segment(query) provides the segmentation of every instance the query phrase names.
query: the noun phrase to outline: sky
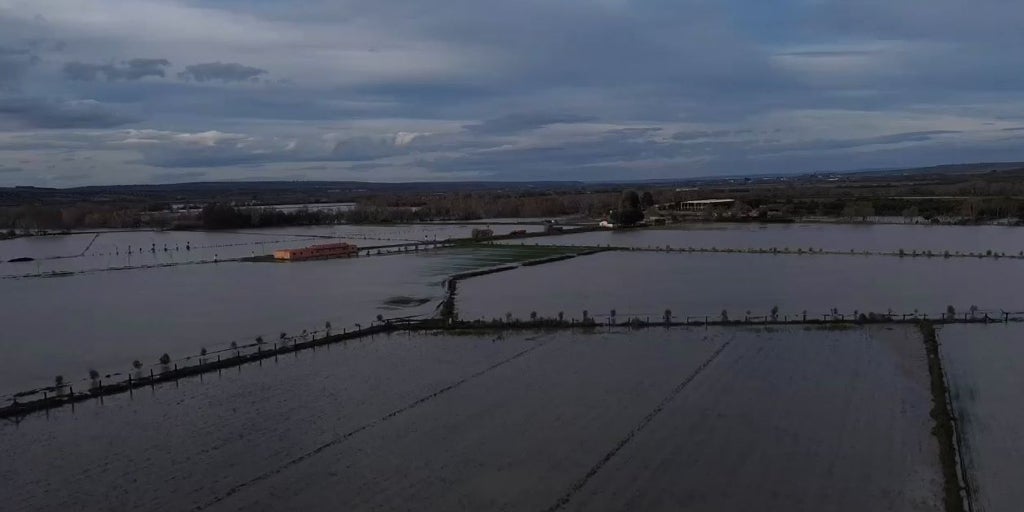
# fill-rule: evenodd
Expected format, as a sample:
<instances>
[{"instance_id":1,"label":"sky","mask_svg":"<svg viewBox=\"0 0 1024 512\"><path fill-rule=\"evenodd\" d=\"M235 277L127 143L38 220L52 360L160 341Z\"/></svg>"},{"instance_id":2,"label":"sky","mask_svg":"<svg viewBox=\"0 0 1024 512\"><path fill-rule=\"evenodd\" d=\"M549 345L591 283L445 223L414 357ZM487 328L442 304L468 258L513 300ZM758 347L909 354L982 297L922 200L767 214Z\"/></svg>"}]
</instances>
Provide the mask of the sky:
<instances>
[{"instance_id":1,"label":"sky","mask_svg":"<svg viewBox=\"0 0 1024 512\"><path fill-rule=\"evenodd\" d=\"M1024 3L1007 0L429 0L0 0L0 186L74 187L83 185L249 180L469 181L474 180L630 180L765 173L801 173L1024 159Z\"/></svg>"}]
</instances>

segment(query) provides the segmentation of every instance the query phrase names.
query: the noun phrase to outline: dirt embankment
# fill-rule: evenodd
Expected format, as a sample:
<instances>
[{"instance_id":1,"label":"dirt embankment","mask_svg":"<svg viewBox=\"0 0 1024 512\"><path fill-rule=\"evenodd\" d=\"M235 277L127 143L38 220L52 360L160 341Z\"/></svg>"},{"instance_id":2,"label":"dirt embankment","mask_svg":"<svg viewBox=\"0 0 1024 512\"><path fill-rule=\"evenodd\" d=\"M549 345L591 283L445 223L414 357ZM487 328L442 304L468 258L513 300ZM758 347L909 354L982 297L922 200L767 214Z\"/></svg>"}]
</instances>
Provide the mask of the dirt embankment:
<instances>
[{"instance_id":1,"label":"dirt embankment","mask_svg":"<svg viewBox=\"0 0 1024 512\"><path fill-rule=\"evenodd\" d=\"M949 392L941 360L936 332L933 323L924 321L920 325L927 356L932 397L932 409L930 414L934 422L932 432L939 444L939 454L944 480L944 508L946 512L966 512L972 510L970 488L964 484L966 480L965 468L961 465L957 449L959 445L956 422L949 397Z\"/></svg>"}]
</instances>

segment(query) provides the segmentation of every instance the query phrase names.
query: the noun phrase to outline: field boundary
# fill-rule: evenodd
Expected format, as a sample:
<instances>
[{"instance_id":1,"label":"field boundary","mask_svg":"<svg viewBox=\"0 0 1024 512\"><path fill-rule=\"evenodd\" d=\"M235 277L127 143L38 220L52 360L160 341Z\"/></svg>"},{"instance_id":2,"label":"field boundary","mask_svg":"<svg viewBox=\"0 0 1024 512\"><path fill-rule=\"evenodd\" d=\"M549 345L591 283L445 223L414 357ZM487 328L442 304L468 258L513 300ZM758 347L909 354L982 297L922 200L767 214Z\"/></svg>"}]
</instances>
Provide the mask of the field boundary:
<instances>
[{"instance_id":1,"label":"field boundary","mask_svg":"<svg viewBox=\"0 0 1024 512\"><path fill-rule=\"evenodd\" d=\"M699 253L718 254L797 255L804 256L870 256L893 257L913 259L991 259L1024 260L1024 251L1014 254L1001 251L987 250L983 252L966 251L898 250L843 250L808 247L731 248L707 247L696 247L648 246L644 247L605 245L568 245L548 244L542 245L534 243L534 246L571 249L572 248L624 252L645 252L687 254ZM515 246L517 244L499 244ZM518 245L527 246L524 242Z\"/></svg>"},{"instance_id":2,"label":"field boundary","mask_svg":"<svg viewBox=\"0 0 1024 512\"><path fill-rule=\"evenodd\" d=\"M321 453L326 450L347 440L353 436L387 421L431 400L458 388L464 384L525 356L547 344L545 341L527 348L443 387L427 395L421 397L372 421L333 438L317 447L257 476L236 485L223 494L206 503L193 508L193 512L199 512L225 500L246 488L272 477Z\"/></svg>"},{"instance_id":3,"label":"field boundary","mask_svg":"<svg viewBox=\"0 0 1024 512\"><path fill-rule=\"evenodd\" d=\"M943 498L945 512L974 512L973 499L962 451L963 446L949 390L946 374L943 368L936 331L933 322L920 322L919 327L925 347L930 378L930 386L932 397L932 407L930 415L934 421L932 432L939 446L939 455L943 476Z\"/></svg>"},{"instance_id":4,"label":"field boundary","mask_svg":"<svg viewBox=\"0 0 1024 512\"><path fill-rule=\"evenodd\" d=\"M51 386L15 393L10 404L0 407L0 419L18 418L31 414L106 396L132 392L136 389L179 380L308 350L314 350L327 345L372 337L379 334L426 332L455 334L476 333L482 334L511 331L548 332L566 330L579 330L583 332L595 332L603 328L620 328L641 329L690 327L765 328L791 326L818 329L847 329L867 325L892 325L987 324L995 322L990 317L974 318L963 317L925 320L915 314L909 318L883 315L850 319L827 316L823 319L809 318L749 320L713 320L710 315L687 321L650 322L635 318L625 322L598 324L592 318L564 320L543 318L531 321L461 321L454 318L434 318L418 320L385 320L369 326L336 334L326 334L322 337L274 344L270 347L260 344L239 345L227 350L229 357L190 357L161 365L159 374L151 369L149 375L129 374L123 380L105 383L101 378L91 382L86 391L75 391L72 385ZM1002 322L1024 322L1024 317L1007 317Z\"/></svg>"},{"instance_id":5,"label":"field boundary","mask_svg":"<svg viewBox=\"0 0 1024 512\"><path fill-rule=\"evenodd\" d=\"M653 421L682 391L719 357L722 352L731 344L731 340L727 340L717 349L690 374L678 384L620 440L600 459L579 479L575 481L563 495L543 512L554 512L563 508L570 502L575 495L579 493L594 476Z\"/></svg>"}]
</instances>

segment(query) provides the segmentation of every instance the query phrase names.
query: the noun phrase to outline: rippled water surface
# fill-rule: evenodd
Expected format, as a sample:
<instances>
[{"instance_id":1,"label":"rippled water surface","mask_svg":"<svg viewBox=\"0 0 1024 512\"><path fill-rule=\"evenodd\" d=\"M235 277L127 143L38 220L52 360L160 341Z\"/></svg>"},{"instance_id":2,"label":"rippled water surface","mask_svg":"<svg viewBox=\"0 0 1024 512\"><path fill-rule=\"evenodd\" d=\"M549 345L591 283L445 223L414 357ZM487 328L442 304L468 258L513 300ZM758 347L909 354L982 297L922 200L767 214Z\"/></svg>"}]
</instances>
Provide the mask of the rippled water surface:
<instances>
[{"instance_id":1,"label":"rippled water surface","mask_svg":"<svg viewBox=\"0 0 1024 512\"><path fill-rule=\"evenodd\" d=\"M614 308L621 322L633 315L660 320L668 308L677 321L689 315L717 317L725 309L732 319L741 319L750 311L753 316L767 315L773 306L779 306L779 315L793 317L807 311L810 317L819 317L835 308L848 315L856 311L912 313L915 309L933 316L942 314L950 304L963 313L973 304L1001 319L1000 310L1024 311L1024 295L1020 295L1018 283L1024 282L1024 260L905 258L882 256L847 256L609 252L460 281L456 308L463 319L502 318L508 313L523 320L532 312L551 318L561 311L569 318L581 318L583 309L596 317L606 317Z\"/></svg>"},{"instance_id":2,"label":"rippled water surface","mask_svg":"<svg viewBox=\"0 0 1024 512\"><path fill-rule=\"evenodd\" d=\"M526 243L535 243L640 247L707 248L711 247L737 249L762 248L821 249L835 251L850 251L895 252L902 248L907 252L916 251L983 253L989 250L1013 254L1024 252L1024 229L999 226L943 226L921 225L792 224L714 223L710 224L687 224L662 228L638 230L599 231L531 240Z\"/></svg>"},{"instance_id":3,"label":"rippled water surface","mask_svg":"<svg viewBox=\"0 0 1024 512\"><path fill-rule=\"evenodd\" d=\"M938 334L951 394L964 441L964 454L979 510L992 511L1017 510L1024 501L1024 489L1019 485L1024 478L1024 415L1020 406L1024 388L1024 326L1017 324L978 326L955 325L942 327Z\"/></svg>"},{"instance_id":4,"label":"rippled water surface","mask_svg":"<svg viewBox=\"0 0 1024 512\"><path fill-rule=\"evenodd\" d=\"M426 242L469 237L474 229L490 228L496 234L506 234L516 230L541 231L544 226L499 224L489 225L414 224L385 226L343 225L274 228L233 231L128 231L25 237L0 242L0 277L53 272L70 272L96 270L114 267L144 267L241 258L269 254L275 250L324 243L347 242L363 247L391 245L412 242ZM34 258L28 262L9 262L23 257Z\"/></svg>"},{"instance_id":5,"label":"rippled water surface","mask_svg":"<svg viewBox=\"0 0 1024 512\"><path fill-rule=\"evenodd\" d=\"M912 329L865 328L845 331L761 330L734 328L631 331L627 332L377 337L193 379L31 416L18 423L0 423L0 492L9 511L80 510L543 510L562 501L572 510L850 510L936 510L940 483L935 445L929 433L927 376L922 345Z\"/></svg>"},{"instance_id":6,"label":"rippled water surface","mask_svg":"<svg viewBox=\"0 0 1024 512\"><path fill-rule=\"evenodd\" d=\"M329 320L335 330L370 324L379 314L387 318L432 315L444 295L443 281L453 273L532 257L530 249L496 250L447 249L420 253L292 263L248 263L238 262L80 274L66 277L0 280L0 324L5 328L0 340L0 395L50 384L57 374L72 382L82 378L94 367L102 373L127 370L135 359L151 365L165 352L175 359L198 354L201 346L212 350L226 347L229 342L250 343L259 335L269 342L276 341L281 331L294 336L302 330L321 330Z\"/></svg>"}]
</instances>

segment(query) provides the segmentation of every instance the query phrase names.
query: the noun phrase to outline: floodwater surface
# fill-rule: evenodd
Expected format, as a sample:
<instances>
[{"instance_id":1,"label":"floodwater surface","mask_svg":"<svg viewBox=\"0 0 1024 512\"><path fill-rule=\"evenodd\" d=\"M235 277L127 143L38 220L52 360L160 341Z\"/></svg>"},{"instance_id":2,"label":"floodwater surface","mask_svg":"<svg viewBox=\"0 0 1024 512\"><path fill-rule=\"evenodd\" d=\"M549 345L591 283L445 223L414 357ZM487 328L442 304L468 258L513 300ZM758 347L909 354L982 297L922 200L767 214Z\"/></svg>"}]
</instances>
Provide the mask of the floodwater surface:
<instances>
[{"instance_id":1,"label":"floodwater surface","mask_svg":"<svg viewBox=\"0 0 1024 512\"><path fill-rule=\"evenodd\" d=\"M967 312L972 304L1000 319L1000 310L1024 311L1024 297L1019 292L1018 283L1024 282L1024 260L899 258L884 256L852 256L608 252L459 281L456 309L463 320L502 318L511 313L514 318L525 319L534 311L543 317L553 317L563 311L566 318L581 319L583 309L595 318L607 317L614 308L619 322L637 316L660 321L668 308L677 322L691 316L718 318L724 309L732 320L768 314L777 305L780 317L796 318L807 311L809 318L819 318L834 308L846 315L861 312L911 314L915 311L933 316L943 314L950 304L959 312Z\"/></svg>"},{"instance_id":2,"label":"floodwater surface","mask_svg":"<svg viewBox=\"0 0 1024 512\"><path fill-rule=\"evenodd\" d=\"M87 376L91 368L106 373L129 370L134 359L152 365L165 352L175 359L198 354L202 347L212 350L226 347L232 340L245 345L261 335L269 344L276 341L282 331L289 335L323 329L328 320L335 331L370 325L379 314L386 318L431 316L444 296L443 282L450 274L535 257L533 248L505 248L493 250L451 249L406 254L290 263L225 263L80 274L66 277L0 280L0 324L5 328L0 340L0 395L51 384L57 374L72 383Z\"/></svg>"},{"instance_id":3,"label":"floodwater surface","mask_svg":"<svg viewBox=\"0 0 1024 512\"><path fill-rule=\"evenodd\" d=\"M469 238L474 229L489 228L499 235L518 230L537 232L544 228L538 225L505 225L397 224L384 226L374 225L339 225L288 227L229 231L120 231L25 237L0 242L0 276L19 276L55 272L75 272L115 268L132 268L216 261L270 254L276 250L326 243L351 243L362 247L383 246L414 242L444 241L451 238ZM26 262L13 262L9 260L28 257L35 260Z\"/></svg>"},{"instance_id":4,"label":"floodwater surface","mask_svg":"<svg viewBox=\"0 0 1024 512\"><path fill-rule=\"evenodd\" d=\"M578 510L678 510L685 503L702 510L936 510L940 499L937 447L930 435L928 382L922 346L913 329L870 328L836 331L677 328L586 333L385 336L286 357L147 390L31 416L16 424L0 424L0 493L10 511L85 510L544 510L561 503Z\"/></svg>"},{"instance_id":5,"label":"floodwater surface","mask_svg":"<svg viewBox=\"0 0 1024 512\"><path fill-rule=\"evenodd\" d=\"M1024 389L1024 325L1010 323L984 326L970 325L951 325L942 327L938 333L944 366L949 379L950 392L961 431L964 458L977 510L989 512L1019 510L1024 502L1024 488L1019 484L1024 478L1024 412L1020 407Z\"/></svg>"},{"instance_id":6,"label":"floodwater surface","mask_svg":"<svg viewBox=\"0 0 1024 512\"><path fill-rule=\"evenodd\" d=\"M559 244L592 246L665 247L680 248L759 249L782 248L839 251L897 252L901 248L908 253L915 251L983 253L989 250L1017 255L1024 250L1024 229L1004 226L971 226L863 224L813 224L698 223L637 230L600 231L531 240L527 243Z\"/></svg>"}]
</instances>

